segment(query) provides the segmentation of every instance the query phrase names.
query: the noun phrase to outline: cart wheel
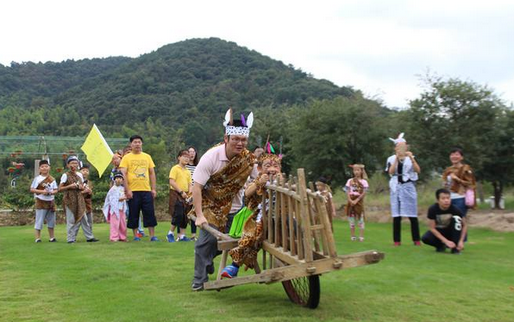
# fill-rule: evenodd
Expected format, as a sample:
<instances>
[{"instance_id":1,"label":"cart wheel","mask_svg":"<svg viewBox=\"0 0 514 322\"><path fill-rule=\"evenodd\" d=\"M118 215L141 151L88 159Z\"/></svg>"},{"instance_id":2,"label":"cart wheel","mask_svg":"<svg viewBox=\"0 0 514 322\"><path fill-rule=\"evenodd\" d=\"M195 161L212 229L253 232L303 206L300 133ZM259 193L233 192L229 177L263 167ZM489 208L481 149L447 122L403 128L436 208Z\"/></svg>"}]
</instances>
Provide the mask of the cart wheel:
<instances>
[{"instance_id":1,"label":"cart wheel","mask_svg":"<svg viewBox=\"0 0 514 322\"><path fill-rule=\"evenodd\" d=\"M299 305L313 309L317 308L320 298L320 290L319 275L311 275L313 276L304 277L282 282L285 291L291 301Z\"/></svg>"}]
</instances>

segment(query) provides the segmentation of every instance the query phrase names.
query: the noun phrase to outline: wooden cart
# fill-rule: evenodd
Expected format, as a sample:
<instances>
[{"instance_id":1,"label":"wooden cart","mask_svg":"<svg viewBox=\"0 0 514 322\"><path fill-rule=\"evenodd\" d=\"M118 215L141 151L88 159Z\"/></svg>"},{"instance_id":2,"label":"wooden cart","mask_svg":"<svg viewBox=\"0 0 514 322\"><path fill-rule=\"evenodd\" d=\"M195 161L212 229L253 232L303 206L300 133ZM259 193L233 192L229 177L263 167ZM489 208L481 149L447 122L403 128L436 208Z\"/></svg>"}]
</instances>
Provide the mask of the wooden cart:
<instances>
[{"instance_id":1,"label":"wooden cart","mask_svg":"<svg viewBox=\"0 0 514 322\"><path fill-rule=\"evenodd\" d=\"M262 250L262 268L255 262L255 275L238 276L231 279L221 279L221 272L227 263L228 251L237 246L238 240L220 232L209 226L202 227L218 239L218 249L222 251L222 256L219 267L216 280L204 283L204 290L219 290L233 286L251 283L270 283L281 282L290 300L295 303L311 308L315 308L319 305L320 293L319 276L325 273L364 265L377 263L384 258L384 254L373 250L341 256L337 255L330 219L327 212L324 198L315 192L311 182L309 190L306 185L304 170L299 168L297 178L292 177L277 184L267 186L267 200L273 200L270 207L263 206L264 238Z\"/></svg>"}]
</instances>

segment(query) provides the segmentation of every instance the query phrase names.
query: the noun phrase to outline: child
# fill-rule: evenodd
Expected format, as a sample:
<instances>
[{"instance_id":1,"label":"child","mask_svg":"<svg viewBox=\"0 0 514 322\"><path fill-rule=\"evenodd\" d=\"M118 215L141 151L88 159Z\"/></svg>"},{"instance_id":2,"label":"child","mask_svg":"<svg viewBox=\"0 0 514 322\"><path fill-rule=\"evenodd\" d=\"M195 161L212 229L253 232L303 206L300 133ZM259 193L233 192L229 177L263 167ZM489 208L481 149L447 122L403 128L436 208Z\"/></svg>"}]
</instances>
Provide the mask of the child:
<instances>
[{"instance_id":1,"label":"child","mask_svg":"<svg viewBox=\"0 0 514 322\"><path fill-rule=\"evenodd\" d=\"M367 180L367 175L365 171L365 166L361 164L350 165L353 170L354 177L348 180L345 186L348 200L346 207L346 214L349 221L351 233L351 240L353 241L357 240L355 233L355 221L358 220L359 230L359 240L360 242L364 241L364 231L365 227L364 220L364 197L369 186Z\"/></svg>"},{"instance_id":2,"label":"child","mask_svg":"<svg viewBox=\"0 0 514 322\"><path fill-rule=\"evenodd\" d=\"M127 204L123 184L123 176L120 172L113 174L114 184L110 189L106 197L103 208L103 212L107 222L110 222L110 241L116 242L121 241L125 242L127 239L127 229L125 219L125 212L127 208Z\"/></svg>"},{"instance_id":3,"label":"child","mask_svg":"<svg viewBox=\"0 0 514 322\"><path fill-rule=\"evenodd\" d=\"M63 202L63 207L65 210L67 226L67 242L70 244L75 243L79 228L82 227L83 232L88 242L96 242L98 241L94 236L85 215L86 211L84 196L82 192L84 188L82 172L78 171L79 165L79 159L75 156L70 156L67 160L67 164L69 171L62 175L60 181L58 191L64 193Z\"/></svg>"},{"instance_id":4,"label":"child","mask_svg":"<svg viewBox=\"0 0 514 322\"><path fill-rule=\"evenodd\" d=\"M89 174L89 165L85 164L82 164L80 171L83 177L84 181L84 190L82 190L82 195L83 193L86 209L86 214L85 216L89 226L91 230L92 233L93 230L93 225L92 202L92 196L93 192L92 191L93 187L91 182L88 180Z\"/></svg>"},{"instance_id":5,"label":"child","mask_svg":"<svg viewBox=\"0 0 514 322\"><path fill-rule=\"evenodd\" d=\"M53 242L57 241L54 236L55 217L55 210L54 195L57 193L58 189L55 179L49 175L50 167L48 160L41 160L39 163L39 174L33 181L29 192L34 193L36 214L35 225L35 243L41 243L41 230L46 219L50 239L48 241Z\"/></svg>"},{"instance_id":6,"label":"child","mask_svg":"<svg viewBox=\"0 0 514 322\"><path fill-rule=\"evenodd\" d=\"M189 150L181 150L177 157L178 163L170 169L169 180L170 187L169 198L169 210L171 217L171 228L167 235L168 242L175 242L174 232L176 227L178 227L179 233L178 241L190 241L190 239L185 236L185 229L187 226L188 220L185 212L186 204L186 199L188 199L188 194L191 190L192 186L191 172L186 167L189 161Z\"/></svg>"},{"instance_id":7,"label":"child","mask_svg":"<svg viewBox=\"0 0 514 322\"><path fill-rule=\"evenodd\" d=\"M333 199L330 187L328 184L328 180L324 177L320 177L315 183L318 193L325 198L325 202L327 213L329 218L332 231L333 231L333 219L336 215L336 210L334 202L333 204Z\"/></svg>"},{"instance_id":8,"label":"child","mask_svg":"<svg viewBox=\"0 0 514 322\"><path fill-rule=\"evenodd\" d=\"M124 153L120 150L119 150L115 152L112 157L111 163L113 166L111 170L109 178L110 178L109 187L110 188L115 185L114 184L115 179L114 177L119 171L119 167L123 154Z\"/></svg>"},{"instance_id":9,"label":"child","mask_svg":"<svg viewBox=\"0 0 514 322\"><path fill-rule=\"evenodd\" d=\"M253 269L257 260L257 255L262 246L263 232L262 214L261 213L263 195L266 191L265 186L270 183L279 181L282 177L281 170L281 159L278 155L272 154L273 149L269 143L267 143L267 152L262 154L258 159L257 168L259 174L255 180L249 184L245 191L245 203L247 207L252 213L244 223L242 235L237 247L233 249L229 252L233 260L232 264L225 267L222 272L221 277L230 278L236 277L240 266L245 264L247 268ZM269 201L265 204L269 207Z\"/></svg>"}]
</instances>

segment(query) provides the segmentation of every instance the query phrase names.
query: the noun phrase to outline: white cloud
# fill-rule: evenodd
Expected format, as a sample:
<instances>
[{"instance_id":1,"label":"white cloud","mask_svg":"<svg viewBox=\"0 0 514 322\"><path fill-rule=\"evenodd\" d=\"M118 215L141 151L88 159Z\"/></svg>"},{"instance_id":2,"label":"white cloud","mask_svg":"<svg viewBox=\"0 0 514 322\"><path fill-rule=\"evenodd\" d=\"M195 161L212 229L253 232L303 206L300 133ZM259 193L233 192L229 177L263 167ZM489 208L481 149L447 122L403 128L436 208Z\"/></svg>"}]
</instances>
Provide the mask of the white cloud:
<instances>
[{"instance_id":1,"label":"white cloud","mask_svg":"<svg viewBox=\"0 0 514 322\"><path fill-rule=\"evenodd\" d=\"M0 20L0 63L7 65L12 61L55 61L123 55L133 57L155 50L164 45L191 38L217 37L234 42L311 73L316 77L328 79L339 85L350 85L362 90L371 96L380 95L389 106L405 106L407 100L415 98L419 93L417 74L423 73L428 67L438 74L462 78L489 84L503 92L503 98L513 101L514 57L514 3L500 0L478 1L391 1L383 2L371 0L323 1L278 1L262 0L258 2L228 1L190 1L184 2L149 0L145 1L108 1L92 0L85 2L58 0L6 1L0 5L2 16Z\"/></svg>"}]
</instances>

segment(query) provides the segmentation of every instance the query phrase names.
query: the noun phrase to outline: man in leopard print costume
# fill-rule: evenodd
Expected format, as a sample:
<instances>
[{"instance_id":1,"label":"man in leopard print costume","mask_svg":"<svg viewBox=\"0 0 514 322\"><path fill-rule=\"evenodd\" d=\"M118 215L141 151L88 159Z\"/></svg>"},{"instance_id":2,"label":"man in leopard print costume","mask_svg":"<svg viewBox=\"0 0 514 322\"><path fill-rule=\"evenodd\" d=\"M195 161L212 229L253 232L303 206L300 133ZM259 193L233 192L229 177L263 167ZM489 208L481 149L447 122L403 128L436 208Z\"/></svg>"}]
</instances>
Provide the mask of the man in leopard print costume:
<instances>
[{"instance_id":1,"label":"man in leopard print costume","mask_svg":"<svg viewBox=\"0 0 514 322\"><path fill-rule=\"evenodd\" d=\"M244 192L243 188L249 176L256 177L257 171L256 166L254 169L255 158L251 152L247 150L249 131L253 123L253 113L249 115L247 121L242 114L241 120L233 120L231 108L225 116L225 134L223 142L207 151L200 160L195 170L193 177L195 184L193 188L193 206L197 218L195 223L198 228L208 224L221 231L229 231L233 217L243 206L242 199ZM203 284L208 281L208 274L214 273L213 258L219 254L217 247L217 239L202 228L195 244L195 263L192 290L197 291L203 290Z\"/></svg>"}]
</instances>

